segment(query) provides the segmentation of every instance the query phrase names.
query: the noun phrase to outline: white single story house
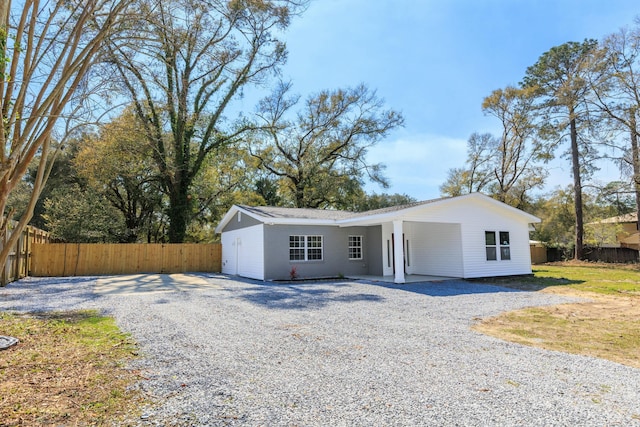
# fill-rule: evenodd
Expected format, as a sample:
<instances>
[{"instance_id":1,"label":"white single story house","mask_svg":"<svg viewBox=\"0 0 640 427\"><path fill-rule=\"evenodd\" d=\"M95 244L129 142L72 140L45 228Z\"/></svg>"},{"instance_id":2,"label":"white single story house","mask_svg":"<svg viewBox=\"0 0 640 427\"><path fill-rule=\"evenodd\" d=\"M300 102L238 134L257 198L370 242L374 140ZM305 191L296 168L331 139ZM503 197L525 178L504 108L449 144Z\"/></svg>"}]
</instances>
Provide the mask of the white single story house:
<instances>
[{"instance_id":1,"label":"white single story house","mask_svg":"<svg viewBox=\"0 0 640 427\"><path fill-rule=\"evenodd\" d=\"M540 222L539 218L479 193L473 193L461 196L437 199L359 213L331 210L268 207L232 206L215 230L222 235L222 273L262 280L288 280L294 275L299 278L389 276L394 283L405 283L406 275L420 275L468 278L531 274L531 262L529 235L531 224Z\"/></svg>"}]
</instances>

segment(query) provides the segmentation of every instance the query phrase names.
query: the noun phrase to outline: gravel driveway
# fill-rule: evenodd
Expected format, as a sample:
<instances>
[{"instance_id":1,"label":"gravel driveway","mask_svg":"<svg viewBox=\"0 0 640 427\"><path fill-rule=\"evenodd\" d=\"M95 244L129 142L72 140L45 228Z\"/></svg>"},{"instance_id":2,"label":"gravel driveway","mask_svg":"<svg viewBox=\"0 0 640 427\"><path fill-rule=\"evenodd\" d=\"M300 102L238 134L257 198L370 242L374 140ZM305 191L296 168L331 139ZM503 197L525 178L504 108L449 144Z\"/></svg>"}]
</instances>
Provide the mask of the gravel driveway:
<instances>
[{"instance_id":1,"label":"gravel driveway","mask_svg":"<svg viewBox=\"0 0 640 427\"><path fill-rule=\"evenodd\" d=\"M0 310L16 310L98 308L115 317L121 329L131 333L145 356L134 365L148 378L139 385L158 400L158 405L147 409L139 425L282 426L621 426L640 425L640 370L603 360L531 348L494 339L469 330L478 319L521 307L566 302L567 298L460 281L402 285L388 285L349 281L285 284L240 281L214 275L198 275L208 286L172 286L151 291L149 282L138 292L105 292L105 283L95 278L25 279L0 289Z\"/></svg>"}]
</instances>

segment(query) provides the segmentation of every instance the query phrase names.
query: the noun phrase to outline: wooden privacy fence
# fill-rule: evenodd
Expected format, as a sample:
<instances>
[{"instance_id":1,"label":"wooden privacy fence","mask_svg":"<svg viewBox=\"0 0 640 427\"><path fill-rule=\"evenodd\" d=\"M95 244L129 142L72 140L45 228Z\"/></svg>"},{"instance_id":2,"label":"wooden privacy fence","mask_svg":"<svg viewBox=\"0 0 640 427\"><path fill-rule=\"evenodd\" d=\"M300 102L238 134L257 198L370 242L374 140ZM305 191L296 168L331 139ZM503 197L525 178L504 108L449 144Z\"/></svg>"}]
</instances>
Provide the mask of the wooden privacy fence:
<instances>
[{"instance_id":1,"label":"wooden privacy fence","mask_svg":"<svg viewBox=\"0 0 640 427\"><path fill-rule=\"evenodd\" d=\"M0 279L0 284L4 286L8 283L27 276L32 266L32 249L35 244L42 244L49 241L49 233L31 226L27 226L21 233L20 237L10 253L2 269L2 273ZM0 241L0 249L6 243L10 236L10 232L6 232L4 241ZM15 226L16 222L12 220L12 225Z\"/></svg>"},{"instance_id":2,"label":"wooden privacy fence","mask_svg":"<svg viewBox=\"0 0 640 427\"><path fill-rule=\"evenodd\" d=\"M31 276L64 276L105 275L147 273L221 272L221 244L82 244L68 243L66 244L38 244L33 246Z\"/></svg>"},{"instance_id":3,"label":"wooden privacy fence","mask_svg":"<svg viewBox=\"0 0 640 427\"><path fill-rule=\"evenodd\" d=\"M638 250L623 247L615 248L607 248L585 247L583 251L583 260L596 261L608 263L637 263L639 259L639 254Z\"/></svg>"},{"instance_id":4,"label":"wooden privacy fence","mask_svg":"<svg viewBox=\"0 0 640 427\"><path fill-rule=\"evenodd\" d=\"M534 244L530 244L531 262L533 264L542 264L547 262L547 248L541 244L538 243Z\"/></svg>"}]
</instances>

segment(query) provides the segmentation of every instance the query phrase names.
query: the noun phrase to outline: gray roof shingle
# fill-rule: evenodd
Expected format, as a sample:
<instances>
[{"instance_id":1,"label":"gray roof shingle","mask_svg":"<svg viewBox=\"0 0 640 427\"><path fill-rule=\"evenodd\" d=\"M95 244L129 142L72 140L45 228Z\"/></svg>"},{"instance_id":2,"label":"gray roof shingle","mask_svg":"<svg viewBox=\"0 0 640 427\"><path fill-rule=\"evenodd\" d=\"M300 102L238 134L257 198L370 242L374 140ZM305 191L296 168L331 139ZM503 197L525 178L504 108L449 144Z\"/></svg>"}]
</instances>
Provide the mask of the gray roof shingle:
<instances>
[{"instance_id":1,"label":"gray roof shingle","mask_svg":"<svg viewBox=\"0 0 640 427\"><path fill-rule=\"evenodd\" d=\"M352 217L354 214L353 212L334 210L298 208L293 208L266 206L253 207L244 205L240 205L238 206L245 210L265 218L277 218L300 219L333 220L343 219Z\"/></svg>"},{"instance_id":2,"label":"gray roof shingle","mask_svg":"<svg viewBox=\"0 0 640 427\"><path fill-rule=\"evenodd\" d=\"M377 215L399 211L416 206L427 204L442 200L443 198L434 199L378 209L362 212L355 212L325 209L295 208L264 206L255 207L244 205L237 205L241 208L258 216L266 218L308 219L321 220L339 220Z\"/></svg>"}]
</instances>

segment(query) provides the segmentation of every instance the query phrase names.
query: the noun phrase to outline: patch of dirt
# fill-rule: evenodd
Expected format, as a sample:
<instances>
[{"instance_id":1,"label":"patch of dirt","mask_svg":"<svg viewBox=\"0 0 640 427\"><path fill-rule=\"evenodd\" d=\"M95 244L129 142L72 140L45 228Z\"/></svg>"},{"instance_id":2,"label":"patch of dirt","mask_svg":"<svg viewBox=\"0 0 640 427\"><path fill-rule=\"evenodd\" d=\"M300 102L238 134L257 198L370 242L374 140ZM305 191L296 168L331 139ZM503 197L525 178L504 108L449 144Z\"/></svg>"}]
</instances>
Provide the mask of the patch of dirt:
<instances>
[{"instance_id":1,"label":"patch of dirt","mask_svg":"<svg viewBox=\"0 0 640 427\"><path fill-rule=\"evenodd\" d=\"M475 325L473 329L494 337L526 345L553 350L586 355L606 359L640 369L640 297L611 296L588 293L589 301L545 307L530 308L504 313L498 316L486 319ZM570 289L556 293L585 297L585 294Z\"/></svg>"},{"instance_id":2,"label":"patch of dirt","mask_svg":"<svg viewBox=\"0 0 640 427\"><path fill-rule=\"evenodd\" d=\"M559 261L536 265L566 266L569 267L581 267L604 268L613 268L627 270L640 271L640 264L636 263L609 263L588 261L578 260L569 260L565 261Z\"/></svg>"},{"instance_id":3,"label":"patch of dirt","mask_svg":"<svg viewBox=\"0 0 640 427\"><path fill-rule=\"evenodd\" d=\"M584 318L608 320L619 320L640 322L640 298L628 297L629 298L619 297L601 296L599 295L594 297L590 296L593 301L589 302L573 304L566 304L550 307L555 315L567 318Z\"/></svg>"},{"instance_id":4,"label":"patch of dirt","mask_svg":"<svg viewBox=\"0 0 640 427\"><path fill-rule=\"evenodd\" d=\"M0 320L3 331L19 338L19 343L3 351L0 355L0 426L45 425L104 425L112 422L117 425L131 414L136 414L138 405L144 400L139 393L129 387L141 378L139 374L124 369L123 362L135 356L135 349L125 336L114 334L105 341L87 334L87 326L79 327L78 322L95 317L95 313L79 312L35 313L31 315L8 315L0 313Z\"/></svg>"}]
</instances>

